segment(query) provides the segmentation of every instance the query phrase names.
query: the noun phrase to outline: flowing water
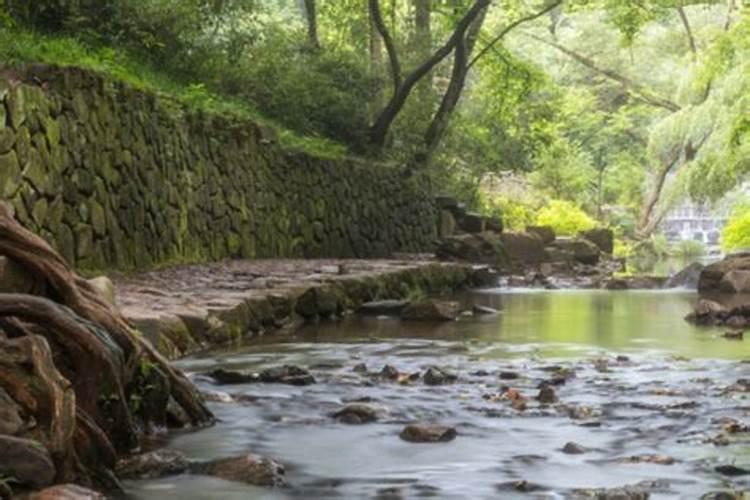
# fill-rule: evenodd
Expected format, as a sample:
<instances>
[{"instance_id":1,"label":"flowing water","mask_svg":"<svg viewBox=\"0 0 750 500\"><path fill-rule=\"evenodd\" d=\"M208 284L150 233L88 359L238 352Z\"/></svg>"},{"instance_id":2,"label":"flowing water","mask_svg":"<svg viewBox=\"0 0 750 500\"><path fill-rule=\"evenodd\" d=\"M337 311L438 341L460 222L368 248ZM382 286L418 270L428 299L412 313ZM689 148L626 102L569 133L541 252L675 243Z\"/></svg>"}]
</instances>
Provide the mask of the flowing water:
<instances>
[{"instance_id":1,"label":"flowing water","mask_svg":"<svg viewBox=\"0 0 750 500\"><path fill-rule=\"evenodd\" d=\"M168 445L200 460L252 452L273 457L286 466L289 487L272 490L190 475L125 484L132 499L262 498L349 499L446 498L579 498L581 488L612 488L641 483L656 498L697 498L710 491L750 488L746 476L724 477L713 469L720 464L750 467L750 434L741 426L750 420L750 385L737 380L750 377L749 342L723 339L720 330L694 328L682 319L696 299L693 293L674 291L642 292L493 290L471 294L461 299L502 309L499 315L466 317L448 324L403 323L395 319L355 318L303 328L293 338L271 337L242 348L208 354L181 361L179 366L193 375L203 389L250 396L244 403L212 403L221 423L207 430L170 437ZM218 367L251 370L289 363L309 368L318 382L305 388L266 383L217 387L199 373ZM434 364L458 375L457 383L430 387L419 381L402 385L352 370L362 362L374 373L388 363L404 373L421 372ZM436 422L456 427L459 437L448 443L412 444L397 437L405 424L416 421ZM347 402L363 400L384 412L376 423L348 426L329 417ZM545 406L535 400L540 382L561 373L574 375L555 387L559 401ZM515 410L503 395L503 386L513 387L529 398L524 411ZM587 454L566 454L560 450L570 440L588 449ZM670 456L674 463L649 463L647 455ZM500 372L514 372L518 379L501 379Z\"/></svg>"}]
</instances>

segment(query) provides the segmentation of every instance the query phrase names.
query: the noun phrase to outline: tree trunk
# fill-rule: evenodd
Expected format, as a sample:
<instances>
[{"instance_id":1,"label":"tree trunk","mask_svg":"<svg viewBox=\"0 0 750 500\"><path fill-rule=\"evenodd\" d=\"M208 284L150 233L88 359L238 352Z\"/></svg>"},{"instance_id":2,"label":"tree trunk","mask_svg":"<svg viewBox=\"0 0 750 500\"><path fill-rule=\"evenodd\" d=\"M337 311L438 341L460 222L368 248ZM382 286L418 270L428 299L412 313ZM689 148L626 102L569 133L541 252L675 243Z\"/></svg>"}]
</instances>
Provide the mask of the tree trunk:
<instances>
[{"instance_id":1,"label":"tree trunk","mask_svg":"<svg viewBox=\"0 0 750 500\"><path fill-rule=\"evenodd\" d=\"M463 39L470 25L489 4L491 0L477 0L459 22L450 38L425 61L405 77L399 85L395 85L395 91L388 103L380 113L370 129L370 145L377 152L382 151L392 123L400 112L416 84L423 78L439 63L453 51L459 41ZM376 26L386 45L391 61L392 71L395 76L398 65L398 57L394 47L392 51L389 47L393 43L390 35L381 18L378 0L370 0L370 8L376 21ZM398 81L395 77L394 84Z\"/></svg>"},{"instance_id":2,"label":"tree trunk","mask_svg":"<svg viewBox=\"0 0 750 500\"><path fill-rule=\"evenodd\" d=\"M413 40L413 51L416 56L416 61L423 61L430 57L432 40L431 27L431 0L413 0L415 25ZM419 108L418 113L419 122L428 119L431 112L433 98L432 79L432 71L419 82L416 88L415 93Z\"/></svg>"},{"instance_id":3,"label":"tree trunk","mask_svg":"<svg viewBox=\"0 0 750 500\"><path fill-rule=\"evenodd\" d=\"M311 48L316 50L320 48L320 43L318 34L317 15L316 3L315 0L304 0L305 12L307 23L308 42Z\"/></svg>"}]
</instances>

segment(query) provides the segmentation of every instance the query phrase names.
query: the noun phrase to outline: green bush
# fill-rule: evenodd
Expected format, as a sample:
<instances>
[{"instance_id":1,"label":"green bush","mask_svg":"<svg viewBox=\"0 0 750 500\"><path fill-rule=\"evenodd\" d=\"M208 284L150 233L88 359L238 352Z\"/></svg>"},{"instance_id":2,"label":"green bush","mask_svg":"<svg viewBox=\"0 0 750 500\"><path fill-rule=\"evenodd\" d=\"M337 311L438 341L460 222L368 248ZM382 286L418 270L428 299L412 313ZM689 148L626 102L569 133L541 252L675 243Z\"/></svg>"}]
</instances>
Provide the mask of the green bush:
<instances>
[{"instance_id":1,"label":"green bush","mask_svg":"<svg viewBox=\"0 0 750 500\"><path fill-rule=\"evenodd\" d=\"M480 193L479 211L486 215L502 218L504 226L507 230L518 231L523 230L526 226L534 224L534 209L529 205L521 201L515 200L502 196Z\"/></svg>"},{"instance_id":2,"label":"green bush","mask_svg":"<svg viewBox=\"0 0 750 500\"><path fill-rule=\"evenodd\" d=\"M706 254L706 250L705 246L702 242L693 240L685 240L678 243L673 250L673 254L678 257L689 258L700 257Z\"/></svg>"},{"instance_id":3,"label":"green bush","mask_svg":"<svg viewBox=\"0 0 750 500\"><path fill-rule=\"evenodd\" d=\"M750 210L746 209L742 209L734 212L725 226L722 231L721 238L721 246L723 250L728 252L750 248Z\"/></svg>"},{"instance_id":4,"label":"green bush","mask_svg":"<svg viewBox=\"0 0 750 500\"><path fill-rule=\"evenodd\" d=\"M545 207L541 209L537 215L536 220L537 225L552 227L558 235L564 235L571 236L583 231L594 228L597 224L595 220L571 202L563 200L551 200Z\"/></svg>"}]
</instances>

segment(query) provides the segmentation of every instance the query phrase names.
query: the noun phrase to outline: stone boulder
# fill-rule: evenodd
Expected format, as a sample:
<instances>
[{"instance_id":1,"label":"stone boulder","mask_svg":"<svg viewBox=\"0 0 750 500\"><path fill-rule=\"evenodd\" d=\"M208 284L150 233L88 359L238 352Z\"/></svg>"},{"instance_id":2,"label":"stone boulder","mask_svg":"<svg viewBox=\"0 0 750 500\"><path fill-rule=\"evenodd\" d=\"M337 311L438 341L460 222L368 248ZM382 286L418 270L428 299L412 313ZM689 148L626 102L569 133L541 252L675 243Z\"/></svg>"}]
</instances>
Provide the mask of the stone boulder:
<instances>
[{"instance_id":1,"label":"stone boulder","mask_svg":"<svg viewBox=\"0 0 750 500\"><path fill-rule=\"evenodd\" d=\"M469 212L464 215L458 222L458 226L461 231L468 233L481 233L485 231L485 220L482 215L477 213Z\"/></svg>"},{"instance_id":2,"label":"stone boulder","mask_svg":"<svg viewBox=\"0 0 750 500\"><path fill-rule=\"evenodd\" d=\"M458 302L429 299L423 301L412 303L402 311L401 319L409 321L454 321L458 316L460 312L460 307Z\"/></svg>"},{"instance_id":3,"label":"stone boulder","mask_svg":"<svg viewBox=\"0 0 750 500\"><path fill-rule=\"evenodd\" d=\"M504 229L504 225L503 221L501 217L491 217L487 216L489 217L485 217L485 226L486 230L498 233L502 233Z\"/></svg>"},{"instance_id":4,"label":"stone boulder","mask_svg":"<svg viewBox=\"0 0 750 500\"><path fill-rule=\"evenodd\" d=\"M163 449L124 458L118 462L116 469L118 476L123 479L137 479L158 478L180 474L188 470L190 466L190 462L184 454L174 450Z\"/></svg>"},{"instance_id":5,"label":"stone boulder","mask_svg":"<svg viewBox=\"0 0 750 500\"><path fill-rule=\"evenodd\" d=\"M750 270L745 270L733 269L724 274L719 283L719 291L727 293L746 293L750 292Z\"/></svg>"},{"instance_id":6,"label":"stone boulder","mask_svg":"<svg viewBox=\"0 0 750 500\"><path fill-rule=\"evenodd\" d=\"M694 262L689 265L677 273L671 276L666 282L665 287L670 288L688 288L693 289L697 288L701 273L705 267L704 265L698 262Z\"/></svg>"},{"instance_id":7,"label":"stone boulder","mask_svg":"<svg viewBox=\"0 0 750 500\"><path fill-rule=\"evenodd\" d=\"M116 306L116 294L113 282L107 276L101 276L88 280L88 282L94 289L98 291L103 298L111 305Z\"/></svg>"},{"instance_id":8,"label":"stone boulder","mask_svg":"<svg viewBox=\"0 0 750 500\"><path fill-rule=\"evenodd\" d=\"M591 265L595 265L599 263L601 251L598 246L591 242L584 239L559 238L550 246L571 254L576 261L582 264Z\"/></svg>"},{"instance_id":9,"label":"stone boulder","mask_svg":"<svg viewBox=\"0 0 750 500\"><path fill-rule=\"evenodd\" d=\"M399 437L405 441L415 443L429 443L448 442L454 440L457 436L457 432L455 428L441 425L429 424L409 424L400 432Z\"/></svg>"},{"instance_id":10,"label":"stone boulder","mask_svg":"<svg viewBox=\"0 0 750 500\"><path fill-rule=\"evenodd\" d=\"M206 475L220 478L225 480L241 482L257 486L272 487L285 485L285 467L272 459L252 454L246 454L240 456L213 460L205 463L195 464L191 467L191 472L195 474Z\"/></svg>"},{"instance_id":11,"label":"stone boulder","mask_svg":"<svg viewBox=\"0 0 750 500\"><path fill-rule=\"evenodd\" d=\"M436 251L436 256L441 259L450 260L458 260L496 265L500 265L507 262L507 254L499 235L492 233L482 233L480 234L465 234L455 235L448 238L444 238L440 243Z\"/></svg>"},{"instance_id":12,"label":"stone boulder","mask_svg":"<svg viewBox=\"0 0 750 500\"><path fill-rule=\"evenodd\" d=\"M715 293L725 292L736 293L731 290L744 287L745 274L741 274L735 273L725 280L725 276L731 272L745 272L750 271L750 253L742 253L727 256L723 260L707 266L701 271L698 281L698 291L702 293Z\"/></svg>"},{"instance_id":13,"label":"stone boulder","mask_svg":"<svg viewBox=\"0 0 750 500\"><path fill-rule=\"evenodd\" d=\"M552 227L548 226L526 226L526 232L530 234L534 234L540 237L545 245L548 245L555 241L556 237L555 231Z\"/></svg>"},{"instance_id":14,"label":"stone boulder","mask_svg":"<svg viewBox=\"0 0 750 500\"><path fill-rule=\"evenodd\" d=\"M579 237L584 239L593 243L605 254L612 255L614 248L614 235L611 229L603 228L595 228L579 233Z\"/></svg>"},{"instance_id":15,"label":"stone boulder","mask_svg":"<svg viewBox=\"0 0 750 500\"><path fill-rule=\"evenodd\" d=\"M363 303L357 308L356 312L361 315L372 316L399 316L404 309L409 306L410 302L407 300L382 300Z\"/></svg>"},{"instance_id":16,"label":"stone boulder","mask_svg":"<svg viewBox=\"0 0 750 500\"><path fill-rule=\"evenodd\" d=\"M348 405L332 414L331 416L338 421L342 423L356 425L375 422L379 417L379 412L377 408L369 405L358 403L354 403Z\"/></svg>"},{"instance_id":17,"label":"stone boulder","mask_svg":"<svg viewBox=\"0 0 750 500\"><path fill-rule=\"evenodd\" d=\"M537 264L546 261L545 246L543 239L536 234L528 233L506 232L499 236L505 251L512 262L520 264Z\"/></svg>"}]
</instances>

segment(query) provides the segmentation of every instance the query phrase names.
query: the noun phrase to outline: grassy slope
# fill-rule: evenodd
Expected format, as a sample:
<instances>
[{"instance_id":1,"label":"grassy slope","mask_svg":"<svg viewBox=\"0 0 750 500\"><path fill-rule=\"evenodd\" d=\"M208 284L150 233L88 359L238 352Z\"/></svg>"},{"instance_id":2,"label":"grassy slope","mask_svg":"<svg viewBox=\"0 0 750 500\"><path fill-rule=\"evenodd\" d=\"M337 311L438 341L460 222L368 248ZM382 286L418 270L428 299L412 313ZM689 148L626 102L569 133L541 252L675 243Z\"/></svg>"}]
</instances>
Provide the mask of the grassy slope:
<instances>
[{"instance_id":1,"label":"grassy slope","mask_svg":"<svg viewBox=\"0 0 750 500\"><path fill-rule=\"evenodd\" d=\"M76 39L68 37L54 37L23 31L0 28L0 65L10 66L27 63L40 63L80 67L98 72L116 80L122 81L135 88L172 98L195 109L232 116L257 122L275 129L282 145L288 148L300 150L318 156L337 158L345 156L347 148L332 141L315 137L304 137L286 129L259 114L247 101L211 93L201 84L185 84L141 61L129 54L111 47L86 45Z\"/></svg>"}]
</instances>

